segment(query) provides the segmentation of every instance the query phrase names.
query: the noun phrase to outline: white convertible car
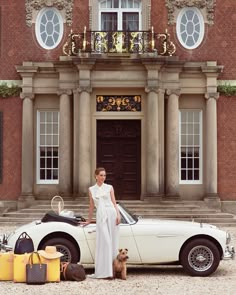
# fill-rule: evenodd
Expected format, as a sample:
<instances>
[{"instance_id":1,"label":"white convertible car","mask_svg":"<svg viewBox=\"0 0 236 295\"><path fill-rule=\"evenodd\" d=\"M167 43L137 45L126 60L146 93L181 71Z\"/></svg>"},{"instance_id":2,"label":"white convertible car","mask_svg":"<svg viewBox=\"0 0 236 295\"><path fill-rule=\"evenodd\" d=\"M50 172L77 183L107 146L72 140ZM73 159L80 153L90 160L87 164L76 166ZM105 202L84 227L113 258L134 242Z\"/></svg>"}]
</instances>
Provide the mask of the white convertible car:
<instances>
[{"instance_id":1,"label":"white convertible car","mask_svg":"<svg viewBox=\"0 0 236 295\"><path fill-rule=\"evenodd\" d=\"M122 219L120 227L120 248L128 248L129 252L128 264L178 264L182 265L185 271L191 275L196 276L207 276L213 273L218 267L220 260L234 258L234 248L229 245L230 241L230 234L212 225L201 223L152 219L146 219L138 218L130 213L122 204L118 204ZM79 262L83 264L93 264L94 260L96 233L96 222L92 223L84 227L79 225L80 221L84 218L77 216L72 218L58 215L52 212L48 212L43 218L20 227L9 235L3 234L0 238L0 249L14 249L17 238L25 231L33 240L35 250L43 249L48 245L55 245L58 251L63 252L63 261L69 261L74 263Z\"/></svg>"}]
</instances>

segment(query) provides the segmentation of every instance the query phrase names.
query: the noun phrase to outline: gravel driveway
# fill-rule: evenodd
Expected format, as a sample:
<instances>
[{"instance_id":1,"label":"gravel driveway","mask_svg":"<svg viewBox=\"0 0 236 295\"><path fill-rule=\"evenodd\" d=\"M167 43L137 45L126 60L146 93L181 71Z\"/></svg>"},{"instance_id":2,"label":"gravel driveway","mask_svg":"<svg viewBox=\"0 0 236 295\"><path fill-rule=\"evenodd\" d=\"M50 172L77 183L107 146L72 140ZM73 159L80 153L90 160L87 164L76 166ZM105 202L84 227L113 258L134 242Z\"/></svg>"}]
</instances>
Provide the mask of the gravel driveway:
<instances>
[{"instance_id":1,"label":"gravel driveway","mask_svg":"<svg viewBox=\"0 0 236 295\"><path fill-rule=\"evenodd\" d=\"M146 267L128 266L128 276L126 281L118 280L96 280L88 278L82 282L71 282L49 283L44 285L32 286L22 283L4 282L0 282L0 294L5 295L10 294L22 295L20 294L33 295L100 295L108 295L112 294L119 295L152 295L156 294L161 295L236 295L236 261L222 261L218 269L212 276L204 278L195 277L191 277L185 274L181 267L160 266ZM236 249L236 227L223 228L230 232L232 237L232 244ZM0 226L0 233L14 229L14 226ZM93 269L86 267L86 273L92 273Z\"/></svg>"}]
</instances>

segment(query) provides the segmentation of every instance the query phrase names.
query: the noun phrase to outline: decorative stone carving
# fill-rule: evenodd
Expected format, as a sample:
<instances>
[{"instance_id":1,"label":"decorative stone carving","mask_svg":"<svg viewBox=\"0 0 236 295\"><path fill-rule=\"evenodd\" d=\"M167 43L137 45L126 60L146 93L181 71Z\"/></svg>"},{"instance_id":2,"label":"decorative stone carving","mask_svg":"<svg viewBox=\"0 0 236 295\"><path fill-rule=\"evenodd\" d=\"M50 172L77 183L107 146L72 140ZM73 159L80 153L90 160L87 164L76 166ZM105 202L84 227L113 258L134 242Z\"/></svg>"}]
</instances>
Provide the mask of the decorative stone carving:
<instances>
[{"instance_id":1,"label":"decorative stone carving","mask_svg":"<svg viewBox=\"0 0 236 295\"><path fill-rule=\"evenodd\" d=\"M173 24L175 20L174 17L174 13L176 9L180 9L186 7L196 7L200 9L206 9L208 23L210 25L214 24L214 9L216 5L216 0L166 0L166 4L168 11L168 24Z\"/></svg>"},{"instance_id":2,"label":"decorative stone carving","mask_svg":"<svg viewBox=\"0 0 236 295\"><path fill-rule=\"evenodd\" d=\"M171 95L173 94L177 96L180 96L181 92L181 89L166 89L166 92L167 98Z\"/></svg>"},{"instance_id":3,"label":"decorative stone carving","mask_svg":"<svg viewBox=\"0 0 236 295\"><path fill-rule=\"evenodd\" d=\"M215 93L205 93L205 99L207 100L211 98L213 98L217 101L219 98L219 93L217 92Z\"/></svg>"},{"instance_id":4,"label":"decorative stone carving","mask_svg":"<svg viewBox=\"0 0 236 295\"><path fill-rule=\"evenodd\" d=\"M88 86L79 86L77 89L78 93L87 92L89 95L92 91L92 87Z\"/></svg>"},{"instance_id":5,"label":"decorative stone carving","mask_svg":"<svg viewBox=\"0 0 236 295\"><path fill-rule=\"evenodd\" d=\"M74 2L74 0L25 0L26 16L26 23L29 28L32 24L33 9L38 11L44 7L55 7L59 10L65 10L66 23L70 26L72 25L72 14Z\"/></svg>"},{"instance_id":6,"label":"decorative stone carving","mask_svg":"<svg viewBox=\"0 0 236 295\"><path fill-rule=\"evenodd\" d=\"M58 88L57 95L60 96L64 94L70 96L68 95L72 95L72 93L73 93L71 89L64 89L60 88L59 90Z\"/></svg>"},{"instance_id":7,"label":"decorative stone carving","mask_svg":"<svg viewBox=\"0 0 236 295\"><path fill-rule=\"evenodd\" d=\"M27 98L31 100L33 100L35 98L35 94L34 93L30 93L22 92L20 94L20 98L22 99L26 99Z\"/></svg>"}]
</instances>

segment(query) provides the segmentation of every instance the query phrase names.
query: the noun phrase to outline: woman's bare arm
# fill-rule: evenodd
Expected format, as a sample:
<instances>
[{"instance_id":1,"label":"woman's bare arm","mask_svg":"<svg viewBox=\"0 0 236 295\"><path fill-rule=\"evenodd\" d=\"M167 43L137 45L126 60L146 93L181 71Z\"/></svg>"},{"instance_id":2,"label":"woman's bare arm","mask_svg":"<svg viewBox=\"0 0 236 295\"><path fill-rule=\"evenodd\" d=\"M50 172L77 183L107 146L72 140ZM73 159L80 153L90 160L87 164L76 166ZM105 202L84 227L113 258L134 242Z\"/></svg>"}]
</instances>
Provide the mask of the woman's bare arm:
<instances>
[{"instance_id":1,"label":"woman's bare arm","mask_svg":"<svg viewBox=\"0 0 236 295\"><path fill-rule=\"evenodd\" d=\"M116 224L119 224L121 220L120 212L119 211L118 207L116 203L115 195L113 187L112 186L110 193L112 202L116 210L117 214Z\"/></svg>"}]
</instances>

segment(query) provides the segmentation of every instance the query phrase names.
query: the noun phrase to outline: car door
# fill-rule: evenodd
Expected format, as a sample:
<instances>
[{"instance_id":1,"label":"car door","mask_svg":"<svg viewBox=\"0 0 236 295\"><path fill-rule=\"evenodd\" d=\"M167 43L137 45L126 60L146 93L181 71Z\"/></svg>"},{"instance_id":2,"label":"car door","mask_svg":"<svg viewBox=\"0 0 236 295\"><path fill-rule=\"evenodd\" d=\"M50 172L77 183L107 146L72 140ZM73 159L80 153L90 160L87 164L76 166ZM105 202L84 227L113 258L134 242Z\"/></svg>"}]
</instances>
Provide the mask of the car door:
<instances>
[{"instance_id":1,"label":"car door","mask_svg":"<svg viewBox=\"0 0 236 295\"><path fill-rule=\"evenodd\" d=\"M119 234L119 249L122 248L127 248L128 250L128 254L129 258L128 262L131 263L140 263L141 261L139 253L136 244L132 231L131 225L130 225L123 220L120 225ZM89 224L83 228L89 250L93 259L93 264L94 262L95 256L96 236L96 224ZM118 250L117 248L117 252L118 254Z\"/></svg>"}]
</instances>

